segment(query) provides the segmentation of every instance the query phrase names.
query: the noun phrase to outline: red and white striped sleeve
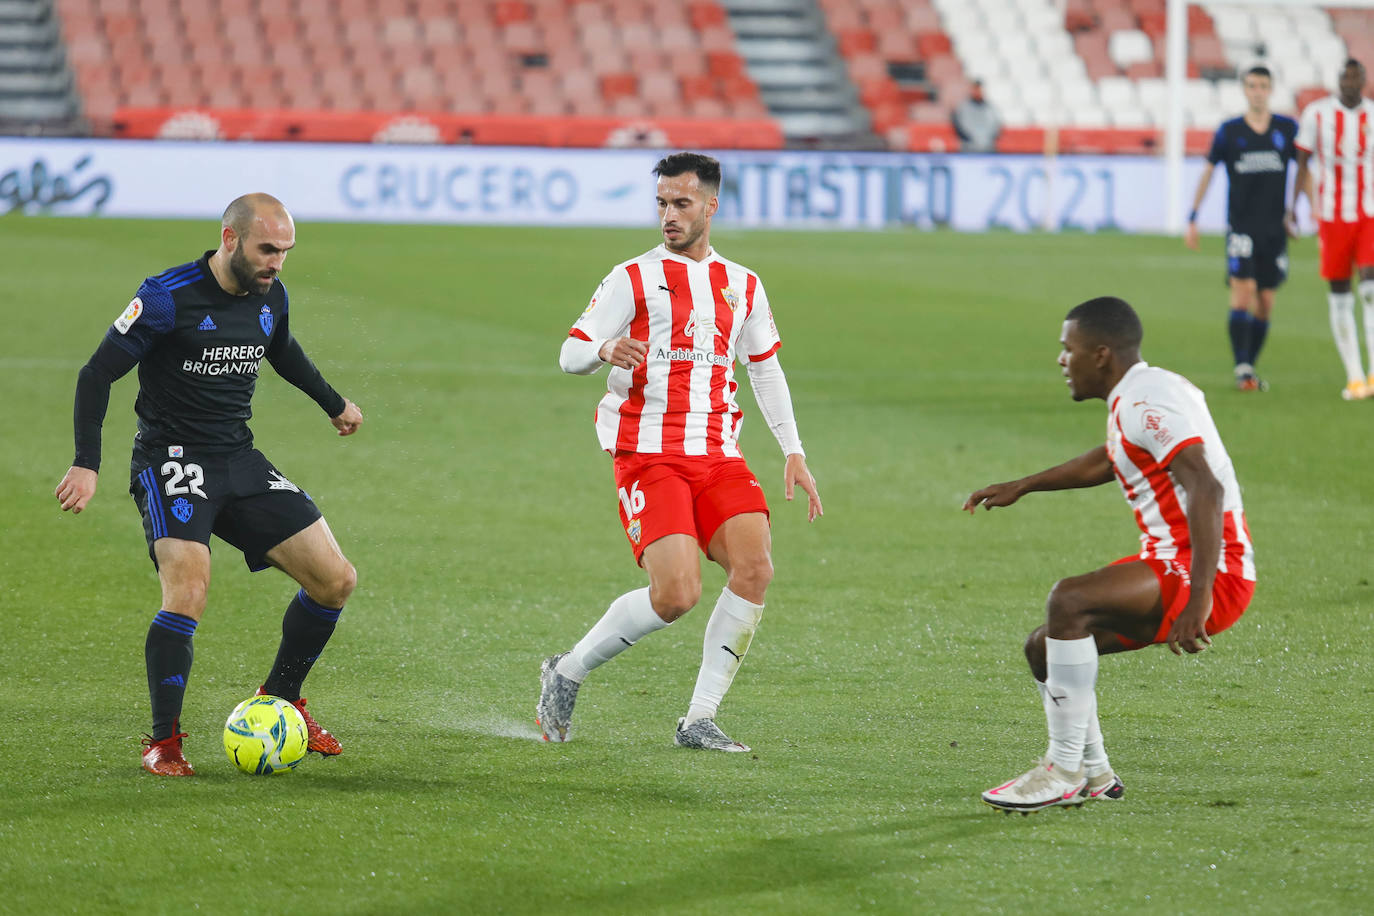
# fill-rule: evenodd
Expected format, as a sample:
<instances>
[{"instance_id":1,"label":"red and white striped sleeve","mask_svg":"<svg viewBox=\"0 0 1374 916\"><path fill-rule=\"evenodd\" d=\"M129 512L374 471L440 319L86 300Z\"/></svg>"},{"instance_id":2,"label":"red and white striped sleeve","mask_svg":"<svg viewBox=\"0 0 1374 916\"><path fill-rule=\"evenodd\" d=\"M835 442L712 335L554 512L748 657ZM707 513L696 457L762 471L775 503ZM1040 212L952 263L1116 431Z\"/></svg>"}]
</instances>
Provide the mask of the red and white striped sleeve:
<instances>
[{"instance_id":1,"label":"red and white striped sleeve","mask_svg":"<svg viewBox=\"0 0 1374 916\"><path fill-rule=\"evenodd\" d=\"M782 346L766 293L760 280L755 274L750 273L746 281L745 302L746 314L737 343L737 351L741 361L760 362L775 354Z\"/></svg>"},{"instance_id":2,"label":"red and white striped sleeve","mask_svg":"<svg viewBox=\"0 0 1374 916\"><path fill-rule=\"evenodd\" d=\"M560 353L560 365L566 373L589 374L603 365L599 353L606 340L623 336L628 331L635 307L633 295L623 266L618 266L601 281L582 314L573 325Z\"/></svg>"},{"instance_id":3,"label":"red and white striped sleeve","mask_svg":"<svg viewBox=\"0 0 1374 916\"><path fill-rule=\"evenodd\" d=\"M1167 467L1178 453L1191 444L1203 442L1203 426L1193 420L1193 412L1181 398L1171 397L1169 391L1151 391L1148 398L1121 404L1118 411L1118 420L1123 437L1132 444L1146 450L1160 467Z\"/></svg>"}]
</instances>

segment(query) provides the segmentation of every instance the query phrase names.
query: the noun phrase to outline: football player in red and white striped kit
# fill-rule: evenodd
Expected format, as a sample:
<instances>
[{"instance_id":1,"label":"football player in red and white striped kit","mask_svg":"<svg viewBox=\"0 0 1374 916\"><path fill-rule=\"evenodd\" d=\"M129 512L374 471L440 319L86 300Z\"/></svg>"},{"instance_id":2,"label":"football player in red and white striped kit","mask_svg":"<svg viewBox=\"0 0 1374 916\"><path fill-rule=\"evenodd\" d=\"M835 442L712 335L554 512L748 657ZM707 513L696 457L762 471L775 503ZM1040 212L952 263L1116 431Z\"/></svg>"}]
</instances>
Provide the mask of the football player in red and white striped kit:
<instances>
[{"instance_id":1,"label":"football player in red and white striped kit","mask_svg":"<svg viewBox=\"0 0 1374 916\"><path fill-rule=\"evenodd\" d=\"M756 273L717 254L708 236L722 176L717 159L684 151L658 161L656 195L663 245L615 267L601 283L561 349L560 364L565 372L588 375L609 364L608 390L596 410L596 430L602 448L612 454L622 523L636 559L649 575L649 586L621 595L575 647L543 661L537 719L546 741L567 741L577 689L590 671L689 611L701 597L699 549L726 570L728 580L706 625L702 664L687 714L678 721L674 742L683 747L739 752L750 748L725 736L713 719L759 624L773 573L768 509L763 492L737 448L742 416L735 399L734 364L745 364L760 411L785 453L784 496L790 501L797 485L808 495L808 521L822 515L822 505L800 441L789 390L777 356L781 344L762 283Z\"/></svg>"},{"instance_id":2,"label":"football player in red and white striped kit","mask_svg":"<svg viewBox=\"0 0 1374 916\"><path fill-rule=\"evenodd\" d=\"M1313 102L1302 112L1297 139L1297 175L1292 196L1295 208L1299 194L1307 192L1319 227L1322 278L1328 281L1331 330L1347 375L1347 383L1341 394L1347 400L1360 400L1374 396L1374 103L1362 96L1367 71L1361 62L1350 58L1340 72L1338 93ZM1359 288L1371 374L1365 376L1355 322L1355 296L1351 289L1352 262L1359 270ZM1315 160L1316 189L1309 187L1309 162Z\"/></svg>"},{"instance_id":3,"label":"football player in red and white striped kit","mask_svg":"<svg viewBox=\"0 0 1374 916\"><path fill-rule=\"evenodd\" d=\"M971 493L963 506L968 512L1012 505L1026 493L1097 486L1117 479L1141 530L1141 551L1090 573L1060 580L1047 597L1046 623L1030 633L1024 650L1039 690L1048 725L1049 748L1039 763L1025 774L981 794L984 801L998 809L1028 813L1047 807L1121 798L1125 787L1109 764L1098 719L1095 689L1099 656L1166 642L1174 653L1196 653L1211 643L1208 637L1231 626L1246 610L1255 588L1254 556L1236 476L1201 391L1180 375L1146 364L1139 355L1143 332L1137 313L1120 298L1102 297L1075 306L1064 319L1059 361L1074 401L1101 398L1110 406L1105 443L1063 464L1018 480L991 485Z\"/></svg>"}]
</instances>

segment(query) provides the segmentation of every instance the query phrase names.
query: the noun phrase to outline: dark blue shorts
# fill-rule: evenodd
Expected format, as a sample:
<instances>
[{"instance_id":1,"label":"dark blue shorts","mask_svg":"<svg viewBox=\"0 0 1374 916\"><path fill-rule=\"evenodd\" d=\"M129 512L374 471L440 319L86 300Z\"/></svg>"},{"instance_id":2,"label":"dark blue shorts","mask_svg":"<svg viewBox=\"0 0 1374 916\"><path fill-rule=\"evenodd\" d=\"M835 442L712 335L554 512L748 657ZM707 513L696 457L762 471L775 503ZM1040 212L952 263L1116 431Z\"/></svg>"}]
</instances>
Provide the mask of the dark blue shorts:
<instances>
[{"instance_id":1,"label":"dark blue shorts","mask_svg":"<svg viewBox=\"0 0 1374 916\"><path fill-rule=\"evenodd\" d=\"M1226 236L1227 278L1254 279L1259 289L1277 289L1286 280L1288 269L1287 234L1251 233L1233 227Z\"/></svg>"},{"instance_id":2,"label":"dark blue shorts","mask_svg":"<svg viewBox=\"0 0 1374 916\"><path fill-rule=\"evenodd\" d=\"M199 453L191 446L151 447L136 443L132 459L130 491L141 514L150 557L157 563L153 545L158 538L169 537L194 541L208 545L212 533L242 552L249 568L255 571L267 568L266 552L323 517L310 496L281 474L262 453L253 448L230 453Z\"/></svg>"}]
</instances>

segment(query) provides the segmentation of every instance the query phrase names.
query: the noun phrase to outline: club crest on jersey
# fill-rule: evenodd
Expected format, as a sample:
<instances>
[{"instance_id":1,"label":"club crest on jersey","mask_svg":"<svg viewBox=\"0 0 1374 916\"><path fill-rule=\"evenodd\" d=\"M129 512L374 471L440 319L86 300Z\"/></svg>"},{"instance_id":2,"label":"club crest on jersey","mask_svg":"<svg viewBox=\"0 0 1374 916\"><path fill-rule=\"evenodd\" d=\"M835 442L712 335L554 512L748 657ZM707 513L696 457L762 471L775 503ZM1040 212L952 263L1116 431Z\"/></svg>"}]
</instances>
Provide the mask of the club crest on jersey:
<instances>
[{"instance_id":1,"label":"club crest on jersey","mask_svg":"<svg viewBox=\"0 0 1374 916\"><path fill-rule=\"evenodd\" d=\"M259 322L264 334L270 336L272 332L274 320L273 315L269 306L264 305L261 310L259 317Z\"/></svg>"},{"instance_id":2,"label":"club crest on jersey","mask_svg":"<svg viewBox=\"0 0 1374 916\"><path fill-rule=\"evenodd\" d=\"M188 500L183 497L178 497L171 505L171 511L178 521L184 524L190 520L193 514L194 507Z\"/></svg>"},{"instance_id":3,"label":"club crest on jersey","mask_svg":"<svg viewBox=\"0 0 1374 916\"><path fill-rule=\"evenodd\" d=\"M636 546L640 543L642 535L642 527L641 520L637 518L632 520L626 530L629 537Z\"/></svg>"},{"instance_id":4,"label":"club crest on jersey","mask_svg":"<svg viewBox=\"0 0 1374 916\"><path fill-rule=\"evenodd\" d=\"M302 491L297 486L288 480L276 470L271 470L268 484L270 490L282 490L299 493Z\"/></svg>"},{"instance_id":5,"label":"club crest on jersey","mask_svg":"<svg viewBox=\"0 0 1374 916\"><path fill-rule=\"evenodd\" d=\"M168 456L171 458L182 458L184 453L183 446L178 445L168 446Z\"/></svg>"},{"instance_id":6,"label":"club crest on jersey","mask_svg":"<svg viewBox=\"0 0 1374 916\"><path fill-rule=\"evenodd\" d=\"M733 313L739 305L739 294L731 287L721 288L721 293L722 297Z\"/></svg>"},{"instance_id":7,"label":"club crest on jersey","mask_svg":"<svg viewBox=\"0 0 1374 916\"><path fill-rule=\"evenodd\" d=\"M138 320L144 309L144 305L139 297L135 297L128 305L124 311L114 322L114 328L122 335L126 335L131 326Z\"/></svg>"}]
</instances>

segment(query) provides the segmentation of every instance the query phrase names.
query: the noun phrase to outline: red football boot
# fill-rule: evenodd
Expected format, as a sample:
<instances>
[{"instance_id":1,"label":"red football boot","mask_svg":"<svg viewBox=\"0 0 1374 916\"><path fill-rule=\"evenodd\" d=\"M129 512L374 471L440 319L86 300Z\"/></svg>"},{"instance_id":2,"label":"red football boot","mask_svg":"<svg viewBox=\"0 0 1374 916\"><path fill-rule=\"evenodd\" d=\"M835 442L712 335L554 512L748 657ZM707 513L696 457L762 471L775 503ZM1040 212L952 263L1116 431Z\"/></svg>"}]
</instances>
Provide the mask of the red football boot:
<instances>
[{"instance_id":1,"label":"red football boot","mask_svg":"<svg viewBox=\"0 0 1374 916\"><path fill-rule=\"evenodd\" d=\"M183 777L194 775L194 769L184 756L182 750L182 739L187 737L186 733L176 733L165 739L155 741L146 734L141 742L145 748L142 757L142 767L149 772L161 776Z\"/></svg>"},{"instance_id":2,"label":"red football boot","mask_svg":"<svg viewBox=\"0 0 1374 916\"><path fill-rule=\"evenodd\" d=\"M332 756L340 754L342 750L341 744L330 732L319 725L310 713L306 709L306 699L303 697L295 701L290 701L301 715L306 725L308 737L308 745L307 750L319 753L323 756ZM256 695L268 695L263 687L259 687Z\"/></svg>"}]
</instances>

